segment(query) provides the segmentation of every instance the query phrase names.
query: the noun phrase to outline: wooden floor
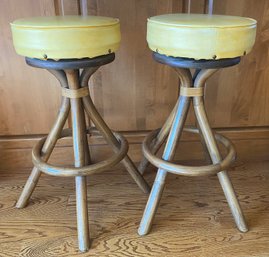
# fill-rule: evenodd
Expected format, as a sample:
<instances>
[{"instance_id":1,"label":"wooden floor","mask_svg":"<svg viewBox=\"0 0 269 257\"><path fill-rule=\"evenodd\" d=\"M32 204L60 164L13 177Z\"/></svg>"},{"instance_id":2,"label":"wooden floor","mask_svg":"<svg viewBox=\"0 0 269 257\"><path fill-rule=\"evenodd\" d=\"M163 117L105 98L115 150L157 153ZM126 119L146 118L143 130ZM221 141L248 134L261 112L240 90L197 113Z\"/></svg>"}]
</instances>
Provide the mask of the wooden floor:
<instances>
[{"instance_id":1,"label":"wooden floor","mask_svg":"<svg viewBox=\"0 0 269 257\"><path fill-rule=\"evenodd\" d=\"M126 172L121 167L112 171L91 176L88 180L88 196L90 227L92 243L92 248L88 253L80 254L77 247L74 183L73 179L67 178L57 178L43 175L28 207L20 210L14 208L15 203L30 170L23 170L4 172L0 171L0 257L8 256L12 257L23 256L27 257L58 256L96 256L100 257L125 256L146 256L220 257L248 257L252 256L261 257L269 257L269 162L258 163L238 164L230 173L236 188L250 228L250 232L243 234L237 231L216 177L198 178L192 178L169 175L167 184L159 210L156 216L151 234L140 238L136 232L147 198L136 186ZM153 168L146 176L147 180L152 183L155 172Z\"/></svg>"}]
</instances>

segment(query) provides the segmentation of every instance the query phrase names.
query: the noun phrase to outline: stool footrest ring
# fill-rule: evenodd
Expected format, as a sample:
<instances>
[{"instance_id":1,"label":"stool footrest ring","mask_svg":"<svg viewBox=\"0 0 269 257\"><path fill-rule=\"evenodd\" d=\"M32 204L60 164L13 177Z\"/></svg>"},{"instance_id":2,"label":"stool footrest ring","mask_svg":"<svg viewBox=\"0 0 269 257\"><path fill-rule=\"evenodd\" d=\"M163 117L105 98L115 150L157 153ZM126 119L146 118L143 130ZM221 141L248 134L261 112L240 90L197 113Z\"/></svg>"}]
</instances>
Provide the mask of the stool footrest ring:
<instances>
[{"instance_id":1,"label":"stool footrest ring","mask_svg":"<svg viewBox=\"0 0 269 257\"><path fill-rule=\"evenodd\" d=\"M126 155L128 150L128 144L125 138L120 134L114 131L113 133L119 142L120 146L117 152L109 158L94 164L87 165L82 167L64 167L52 165L42 160L41 152L45 141L47 137L44 137L40 140L38 142L34 147L32 153L32 159L34 164L36 168L47 174L55 176L63 176L67 177L80 176L86 176L95 173L101 172L115 165L121 161ZM60 138L66 137L72 135L72 130L68 129L64 129L61 134Z\"/></svg>"},{"instance_id":2,"label":"stool footrest ring","mask_svg":"<svg viewBox=\"0 0 269 257\"><path fill-rule=\"evenodd\" d=\"M159 158L152 153L150 147L151 143L157 135L161 129L158 129L151 132L144 140L142 148L144 154L150 163L159 168L164 170L178 175L191 176L203 176L215 174L219 172L228 168L235 159L236 153L233 145L231 141L225 137L219 134L214 133L216 140L224 145L228 152L226 156L220 163L208 165L200 166L188 166L176 164L164 160ZM199 134L199 130L195 128L184 128L184 131L190 132Z\"/></svg>"}]
</instances>

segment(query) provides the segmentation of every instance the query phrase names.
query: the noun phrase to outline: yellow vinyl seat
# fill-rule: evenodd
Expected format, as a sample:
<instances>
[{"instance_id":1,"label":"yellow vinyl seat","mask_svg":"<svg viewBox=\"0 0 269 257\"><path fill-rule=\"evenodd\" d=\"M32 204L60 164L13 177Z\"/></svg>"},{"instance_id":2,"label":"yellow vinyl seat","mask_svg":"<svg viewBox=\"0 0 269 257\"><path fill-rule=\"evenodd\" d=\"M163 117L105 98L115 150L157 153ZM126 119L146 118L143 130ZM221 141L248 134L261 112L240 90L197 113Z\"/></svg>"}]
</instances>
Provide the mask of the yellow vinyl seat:
<instances>
[{"instance_id":1,"label":"yellow vinyl seat","mask_svg":"<svg viewBox=\"0 0 269 257\"><path fill-rule=\"evenodd\" d=\"M253 19L234 16L195 14L168 14L149 18L147 25L147 41L150 49L155 52L169 56L191 58L199 60L200 59L218 59L239 57L250 52L255 42L256 30L256 21Z\"/></svg>"},{"instance_id":2,"label":"yellow vinyl seat","mask_svg":"<svg viewBox=\"0 0 269 257\"><path fill-rule=\"evenodd\" d=\"M34 58L45 59L59 59L82 58L90 57L91 58L115 52L118 49L120 41L120 29L119 20L114 18L97 16L55 16L51 17L35 17L16 20L11 25L13 40L16 52L20 55Z\"/></svg>"}]
</instances>

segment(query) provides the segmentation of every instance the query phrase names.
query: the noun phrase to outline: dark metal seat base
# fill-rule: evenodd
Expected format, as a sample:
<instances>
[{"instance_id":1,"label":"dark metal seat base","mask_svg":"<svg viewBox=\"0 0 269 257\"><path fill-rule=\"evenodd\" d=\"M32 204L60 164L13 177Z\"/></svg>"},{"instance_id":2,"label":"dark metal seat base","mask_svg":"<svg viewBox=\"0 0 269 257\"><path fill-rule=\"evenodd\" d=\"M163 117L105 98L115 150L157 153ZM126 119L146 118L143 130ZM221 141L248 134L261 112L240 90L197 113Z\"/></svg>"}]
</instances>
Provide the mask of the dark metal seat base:
<instances>
[{"instance_id":1,"label":"dark metal seat base","mask_svg":"<svg viewBox=\"0 0 269 257\"><path fill-rule=\"evenodd\" d=\"M240 57L231 58L214 60L198 60L187 58L177 57L173 57L160 54L156 52L153 52L153 57L157 62L168 65L172 67L179 68L200 69L214 69L228 67L233 66L239 63L241 59Z\"/></svg>"},{"instance_id":2,"label":"dark metal seat base","mask_svg":"<svg viewBox=\"0 0 269 257\"><path fill-rule=\"evenodd\" d=\"M111 52L111 54L100 56L93 58L73 59L63 59L57 60L49 59L45 60L33 58L26 57L25 59L27 64L34 67L46 69L60 70L67 69L82 69L90 67L99 67L107 64L113 62L115 58L115 54Z\"/></svg>"}]
</instances>

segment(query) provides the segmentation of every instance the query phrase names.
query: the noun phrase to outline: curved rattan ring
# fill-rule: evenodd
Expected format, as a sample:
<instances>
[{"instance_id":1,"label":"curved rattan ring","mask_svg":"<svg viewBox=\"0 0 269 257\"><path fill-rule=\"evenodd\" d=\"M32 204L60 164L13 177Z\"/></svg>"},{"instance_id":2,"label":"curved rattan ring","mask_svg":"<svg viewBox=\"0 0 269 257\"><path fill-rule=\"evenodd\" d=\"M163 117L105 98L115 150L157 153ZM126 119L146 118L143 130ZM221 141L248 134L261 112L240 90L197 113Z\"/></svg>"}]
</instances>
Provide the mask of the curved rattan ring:
<instances>
[{"instance_id":1,"label":"curved rattan ring","mask_svg":"<svg viewBox=\"0 0 269 257\"><path fill-rule=\"evenodd\" d=\"M115 165L121 161L126 155L128 150L128 144L125 138L120 134L116 132L112 132L120 143L120 147L116 153L107 159L94 164L87 165L79 168L77 167L67 167L55 166L47 163L42 160L41 154L41 150L46 139L46 137L44 137L40 140L38 142L34 147L32 153L32 159L34 164L36 168L47 174L55 176L63 176L67 177L74 176L86 176L95 173L101 172ZM60 138L67 137L72 135L72 131L69 129L64 129L60 137Z\"/></svg>"},{"instance_id":2,"label":"curved rattan ring","mask_svg":"<svg viewBox=\"0 0 269 257\"><path fill-rule=\"evenodd\" d=\"M178 175L191 176L203 176L215 174L219 172L228 168L235 159L236 153L232 142L225 137L219 134L214 133L216 140L224 145L227 150L227 154L225 158L219 163L215 164L200 166L188 166L176 164L164 160L159 158L152 153L150 149L151 143L157 135L160 129L158 129L151 132L144 140L142 149L145 157L147 158L150 163L159 168ZM199 133L198 129L194 128L185 128L184 131L195 133Z\"/></svg>"}]
</instances>

